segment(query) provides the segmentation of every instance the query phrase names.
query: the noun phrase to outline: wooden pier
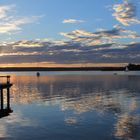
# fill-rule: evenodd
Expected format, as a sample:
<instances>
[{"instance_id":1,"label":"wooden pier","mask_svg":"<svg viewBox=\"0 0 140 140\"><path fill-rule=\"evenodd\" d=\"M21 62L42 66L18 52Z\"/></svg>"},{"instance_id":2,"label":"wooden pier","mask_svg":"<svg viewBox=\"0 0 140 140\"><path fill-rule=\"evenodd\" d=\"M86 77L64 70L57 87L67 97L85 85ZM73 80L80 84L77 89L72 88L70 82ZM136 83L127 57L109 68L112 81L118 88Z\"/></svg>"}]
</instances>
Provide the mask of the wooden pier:
<instances>
[{"instance_id":1,"label":"wooden pier","mask_svg":"<svg viewBox=\"0 0 140 140\"><path fill-rule=\"evenodd\" d=\"M7 116L12 112L14 111L11 110L10 103L10 89L12 85L10 82L10 76L0 76L0 102L1 100L0 105L0 118L3 117ZM5 99L5 93L6 95L6 104L5 102L4 97ZM4 92L5 91L7 92ZM6 108L5 106L6 105Z\"/></svg>"}]
</instances>

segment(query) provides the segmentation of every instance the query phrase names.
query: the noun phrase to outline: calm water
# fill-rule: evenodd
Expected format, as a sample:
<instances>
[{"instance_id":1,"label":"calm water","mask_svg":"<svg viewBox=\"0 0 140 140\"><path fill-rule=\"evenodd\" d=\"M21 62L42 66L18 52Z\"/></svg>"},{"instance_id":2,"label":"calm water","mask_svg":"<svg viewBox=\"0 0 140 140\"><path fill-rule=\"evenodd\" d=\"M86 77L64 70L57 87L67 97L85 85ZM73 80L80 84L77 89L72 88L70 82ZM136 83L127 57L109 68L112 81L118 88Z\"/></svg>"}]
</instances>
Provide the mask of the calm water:
<instances>
[{"instance_id":1,"label":"calm water","mask_svg":"<svg viewBox=\"0 0 140 140\"><path fill-rule=\"evenodd\" d=\"M11 105L14 112L10 116L0 119L0 139L29 140L27 139L42 140L117 140L121 139L128 140L140 140L140 74L134 72L129 74L123 73L119 73L118 75L114 75L108 72L106 73L100 74L89 72L90 73L81 72L65 73L61 72L47 73L41 73L41 77L36 77L34 72L32 73L19 73L16 75L13 73L11 73L12 77L11 79L14 84L11 90Z\"/></svg>"}]
</instances>

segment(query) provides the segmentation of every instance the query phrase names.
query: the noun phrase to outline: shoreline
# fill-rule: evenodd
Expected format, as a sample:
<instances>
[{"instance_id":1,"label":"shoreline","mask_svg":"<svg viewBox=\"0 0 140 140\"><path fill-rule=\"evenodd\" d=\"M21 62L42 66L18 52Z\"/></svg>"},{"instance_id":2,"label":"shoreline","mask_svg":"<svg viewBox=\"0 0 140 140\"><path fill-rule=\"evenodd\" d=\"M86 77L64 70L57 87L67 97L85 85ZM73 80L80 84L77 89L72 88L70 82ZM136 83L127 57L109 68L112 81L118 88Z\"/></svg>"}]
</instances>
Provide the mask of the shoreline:
<instances>
[{"instance_id":1,"label":"shoreline","mask_svg":"<svg viewBox=\"0 0 140 140\"><path fill-rule=\"evenodd\" d=\"M47 67L11 67L9 68L0 68L0 72L4 72L17 71L125 71L125 67L71 67L65 68L67 67L63 68L65 67L52 67L54 68L50 67L45 68Z\"/></svg>"}]
</instances>

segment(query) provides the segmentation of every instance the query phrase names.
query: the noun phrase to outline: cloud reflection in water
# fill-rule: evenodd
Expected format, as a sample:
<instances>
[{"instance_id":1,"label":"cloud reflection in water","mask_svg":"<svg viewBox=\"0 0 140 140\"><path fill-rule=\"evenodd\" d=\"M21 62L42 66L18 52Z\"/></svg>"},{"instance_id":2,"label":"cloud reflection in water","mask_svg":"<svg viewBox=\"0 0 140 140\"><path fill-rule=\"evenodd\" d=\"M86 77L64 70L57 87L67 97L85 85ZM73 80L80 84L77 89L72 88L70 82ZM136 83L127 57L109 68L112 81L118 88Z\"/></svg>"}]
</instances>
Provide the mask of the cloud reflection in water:
<instances>
[{"instance_id":1,"label":"cloud reflection in water","mask_svg":"<svg viewBox=\"0 0 140 140\"><path fill-rule=\"evenodd\" d=\"M140 78L139 76L118 76L120 75L115 76L109 75L105 76L105 75L100 76L90 75L57 75L53 76L50 75L46 76L42 76L38 78L31 76L25 76L13 77L12 81L15 83L13 90L12 97L12 104L23 104L27 105L36 103L35 104L43 106L46 106L46 108L51 108L51 106L58 106L60 110L59 111L65 113L64 121L66 124L73 125L78 125L82 120L84 124L85 119L80 120L80 116L84 116L86 114L94 112L94 113L99 114L106 118L111 115L113 116L112 120L114 120L111 125L113 126L110 135L113 134L115 138L126 139L134 139L140 136L138 133L140 124L140 120L138 119L140 114L137 110L139 110L140 99L139 94L140 90L139 86ZM92 122L94 120L88 120ZM100 118L95 118L98 120ZM104 124L100 125L103 126Z\"/></svg>"}]
</instances>

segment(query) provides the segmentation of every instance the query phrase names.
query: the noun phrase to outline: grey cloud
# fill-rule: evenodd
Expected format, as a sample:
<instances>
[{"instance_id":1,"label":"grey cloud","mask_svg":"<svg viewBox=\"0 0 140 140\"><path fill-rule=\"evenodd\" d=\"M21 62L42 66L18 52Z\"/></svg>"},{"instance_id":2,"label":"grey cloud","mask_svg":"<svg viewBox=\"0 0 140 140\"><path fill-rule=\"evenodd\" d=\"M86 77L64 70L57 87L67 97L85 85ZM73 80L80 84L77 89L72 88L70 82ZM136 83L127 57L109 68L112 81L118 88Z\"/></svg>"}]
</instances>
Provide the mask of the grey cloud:
<instances>
[{"instance_id":1,"label":"grey cloud","mask_svg":"<svg viewBox=\"0 0 140 140\"><path fill-rule=\"evenodd\" d=\"M52 42L44 42L30 41L26 42L26 44L30 44L29 47L28 47L24 43L24 46L17 45L24 41L21 41L9 44L6 46L2 46L1 44L2 52L0 56L0 63L14 63L37 62L64 63L68 64L77 63L81 63L85 62L90 63L107 63L120 62L118 63L125 62L139 62L140 60L140 43L119 44L115 43L101 44L90 46L84 46L79 43L72 42L72 40L68 42L64 42L63 44L57 45L51 41ZM41 45L39 47L38 45L34 47L31 44L35 44L36 43ZM8 48L8 52L7 50L6 48ZM16 48L15 46L16 43ZM30 45L32 46L31 48ZM117 46L119 45L120 47Z\"/></svg>"}]
</instances>

